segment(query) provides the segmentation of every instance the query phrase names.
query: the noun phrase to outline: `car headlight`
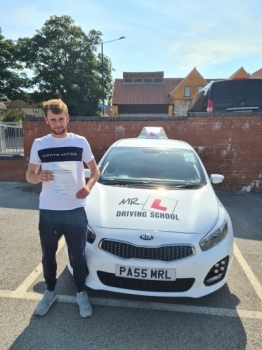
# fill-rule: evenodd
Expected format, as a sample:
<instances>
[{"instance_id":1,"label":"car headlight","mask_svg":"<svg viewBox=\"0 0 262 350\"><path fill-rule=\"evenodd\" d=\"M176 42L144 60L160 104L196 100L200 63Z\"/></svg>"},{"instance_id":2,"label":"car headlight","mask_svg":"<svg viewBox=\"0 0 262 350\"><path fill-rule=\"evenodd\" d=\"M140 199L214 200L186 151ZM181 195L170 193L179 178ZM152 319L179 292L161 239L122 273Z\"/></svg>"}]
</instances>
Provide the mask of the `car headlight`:
<instances>
[{"instance_id":1,"label":"car headlight","mask_svg":"<svg viewBox=\"0 0 262 350\"><path fill-rule=\"evenodd\" d=\"M216 224L207 235L202 238L199 243L200 245L201 250L204 251L208 250L214 247L223 240L226 236L228 232L228 222L226 212L224 208L219 204L219 215L218 220Z\"/></svg>"},{"instance_id":2,"label":"car headlight","mask_svg":"<svg viewBox=\"0 0 262 350\"><path fill-rule=\"evenodd\" d=\"M95 233L90 227L91 226L87 226L87 239L86 239L88 243L89 243L93 244L96 238L96 234Z\"/></svg>"}]
</instances>

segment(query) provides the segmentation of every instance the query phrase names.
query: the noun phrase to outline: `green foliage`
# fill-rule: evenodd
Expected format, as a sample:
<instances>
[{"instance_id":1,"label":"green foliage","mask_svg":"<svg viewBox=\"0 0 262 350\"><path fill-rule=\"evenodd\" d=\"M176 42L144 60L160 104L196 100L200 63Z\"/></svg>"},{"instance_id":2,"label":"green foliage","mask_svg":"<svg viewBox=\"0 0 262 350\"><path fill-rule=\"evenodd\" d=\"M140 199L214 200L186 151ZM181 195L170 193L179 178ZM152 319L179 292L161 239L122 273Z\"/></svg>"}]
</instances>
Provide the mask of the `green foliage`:
<instances>
[{"instance_id":1,"label":"green foliage","mask_svg":"<svg viewBox=\"0 0 262 350\"><path fill-rule=\"evenodd\" d=\"M25 73L23 71L23 66L17 61L16 52L16 47L13 41L5 39L0 28L0 96L6 96L10 99L14 99L27 100L28 96L24 89L24 88L28 87L28 80Z\"/></svg>"},{"instance_id":2,"label":"green foliage","mask_svg":"<svg viewBox=\"0 0 262 350\"><path fill-rule=\"evenodd\" d=\"M0 102L4 103L8 103L9 101L10 100L6 97L8 96L0 95Z\"/></svg>"},{"instance_id":3,"label":"green foliage","mask_svg":"<svg viewBox=\"0 0 262 350\"><path fill-rule=\"evenodd\" d=\"M33 38L20 38L17 43L17 50L20 61L25 63L26 67L35 72L31 82L36 89L32 95L33 102L41 102L48 99L60 97L68 106L70 115L74 116L99 115L98 105L99 101L107 95L112 89L111 62L108 57L104 57L104 77L105 95L103 97L103 91L101 83L101 55L96 55L96 51L101 39L102 32L92 30L86 35L80 27L75 25L71 17L67 16L52 16L37 33Z\"/></svg>"},{"instance_id":4,"label":"green foliage","mask_svg":"<svg viewBox=\"0 0 262 350\"><path fill-rule=\"evenodd\" d=\"M10 108L5 114L3 117L3 121L6 122L16 122L21 121L24 115L24 113L21 109L17 108Z\"/></svg>"}]
</instances>

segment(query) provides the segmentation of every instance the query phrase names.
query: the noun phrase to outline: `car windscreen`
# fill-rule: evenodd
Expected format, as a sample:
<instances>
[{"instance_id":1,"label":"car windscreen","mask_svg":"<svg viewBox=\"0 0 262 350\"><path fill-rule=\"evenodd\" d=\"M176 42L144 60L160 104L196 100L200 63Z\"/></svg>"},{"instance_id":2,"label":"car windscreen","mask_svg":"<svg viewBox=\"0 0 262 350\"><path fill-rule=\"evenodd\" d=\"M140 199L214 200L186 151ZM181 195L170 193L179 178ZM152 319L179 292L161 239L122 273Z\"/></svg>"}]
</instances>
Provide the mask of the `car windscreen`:
<instances>
[{"instance_id":1,"label":"car windscreen","mask_svg":"<svg viewBox=\"0 0 262 350\"><path fill-rule=\"evenodd\" d=\"M180 150L168 148L159 148L117 147L111 149L107 154L100 165L100 177L99 182L106 184L149 184L174 185L181 186L188 184L197 186L205 184L205 179L202 167L196 154L190 150Z\"/></svg>"},{"instance_id":2,"label":"car windscreen","mask_svg":"<svg viewBox=\"0 0 262 350\"><path fill-rule=\"evenodd\" d=\"M262 79L245 79L243 80L230 80L214 83L213 84L211 92L211 99L215 102L230 102L232 101L237 102L257 100L262 100Z\"/></svg>"}]
</instances>

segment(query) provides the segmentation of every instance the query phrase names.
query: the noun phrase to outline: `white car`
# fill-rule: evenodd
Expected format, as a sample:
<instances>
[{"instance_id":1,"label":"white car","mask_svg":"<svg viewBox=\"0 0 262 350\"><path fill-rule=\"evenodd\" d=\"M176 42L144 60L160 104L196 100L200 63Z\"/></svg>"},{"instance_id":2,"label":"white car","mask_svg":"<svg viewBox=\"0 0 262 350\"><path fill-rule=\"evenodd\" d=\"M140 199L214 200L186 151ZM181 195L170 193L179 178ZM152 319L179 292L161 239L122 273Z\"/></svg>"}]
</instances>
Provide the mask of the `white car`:
<instances>
[{"instance_id":1,"label":"white car","mask_svg":"<svg viewBox=\"0 0 262 350\"><path fill-rule=\"evenodd\" d=\"M131 294L164 297L189 297L198 298L213 292L222 287L226 282L233 255L233 230L230 217L213 190L212 183L221 183L225 177L213 173L209 178L201 161L194 149L187 142L168 139L163 129L159 127L144 127L138 138L123 139L116 141L108 150L99 163L101 175L87 199L86 210L88 219L87 238L85 253L88 273L85 284L92 289ZM69 271L73 273L71 256L66 247Z\"/></svg>"}]
</instances>

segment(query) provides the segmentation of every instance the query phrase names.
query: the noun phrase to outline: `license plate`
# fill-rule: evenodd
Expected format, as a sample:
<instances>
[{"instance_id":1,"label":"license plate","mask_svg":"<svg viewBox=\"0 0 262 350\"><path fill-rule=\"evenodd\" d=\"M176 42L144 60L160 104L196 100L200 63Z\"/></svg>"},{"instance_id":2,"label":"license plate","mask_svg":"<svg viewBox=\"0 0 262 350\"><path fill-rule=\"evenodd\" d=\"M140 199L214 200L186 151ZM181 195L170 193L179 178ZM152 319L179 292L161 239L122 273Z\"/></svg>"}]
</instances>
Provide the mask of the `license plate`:
<instances>
[{"instance_id":1,"label":"license plate","mask_svg":"<svg viewBox=\"0 0 262 350\"><path fill-rule=\"evenodd\" d=\"M164 269L144 268L140 268L128 266L124 266L116 265L115 275L119 277L131 278L149 280L175 281L176 277L176 270L174 269Z\"/></svg>"}]
</instances>

